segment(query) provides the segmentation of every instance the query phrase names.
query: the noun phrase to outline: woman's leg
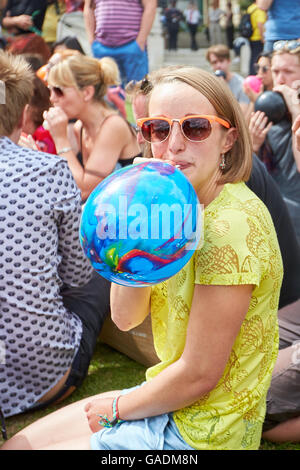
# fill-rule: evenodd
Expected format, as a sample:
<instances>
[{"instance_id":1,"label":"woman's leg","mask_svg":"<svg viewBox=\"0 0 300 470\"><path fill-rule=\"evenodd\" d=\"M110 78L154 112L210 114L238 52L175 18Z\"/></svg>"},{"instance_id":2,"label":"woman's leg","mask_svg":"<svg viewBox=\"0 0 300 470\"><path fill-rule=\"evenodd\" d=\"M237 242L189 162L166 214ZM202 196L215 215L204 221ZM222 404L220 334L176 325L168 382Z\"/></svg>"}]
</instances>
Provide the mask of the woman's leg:
<instances>
[{"instance_id":1,"label":"woman's leg","mask_svg":"<svg viewBox=\"0 0 300 470\"><path fill-rule=\"evenodd\" d=\"M279 443L282 442L300 442L300 416L290 419L286 421L281 423L270 430L263 433L263 438L270 441Z\"/></svg>"},{"instance_id":2,"label":"woman's leg","mask_svg":"<svg viewBox=\"0 0 300 470\"><path fill-rule=\"evenodd\" d=\"M90 436L82 436L82 437L71 439L72 440L62 442L48 446L44 447L38 450L91 450L90 441Z\"/></svg>"},{"instance_id":3,"label":"woman's leg","mask_svg":"<svg viewBox=\"0 0 300 470\"><path fill-rule=\"evenodd\" d=\"M119 390L100 394L93 397L86 398L80 401L60 409L39 420L25 428L10 439L2 446L1 450L30 450L53 449L85 449L89 448L89 440L92 433L89 427L84 408L87 403L96 398L114 397L120 394Z\"/></svg>"},{"instance_id":4,"label":"woman's leg","mask_svg":"<svg viewBox=\"0 0 300 470\"><path fill-rule=\"evenodd\" d=\"M285 306L278 311L279 335L280 342L279 347L281 349L286 348L290 346L294 343L300 340L300 299L290 304Z\"/></svg>"},{"instance_id":5,"label":"woman's leg","mask_svg":"<svg viewBox=\"0 0 300 470\"><path fill-rule=\"evenodd\" d=\"M288 442L286 441L300 442L300 407L299 398L300 376L300 340L291 346L280 350L276 364L273 373L271 384L267 397L267 411L263 431L263 438L269 440L276 442Z\"/></svg>"}]
</instances>

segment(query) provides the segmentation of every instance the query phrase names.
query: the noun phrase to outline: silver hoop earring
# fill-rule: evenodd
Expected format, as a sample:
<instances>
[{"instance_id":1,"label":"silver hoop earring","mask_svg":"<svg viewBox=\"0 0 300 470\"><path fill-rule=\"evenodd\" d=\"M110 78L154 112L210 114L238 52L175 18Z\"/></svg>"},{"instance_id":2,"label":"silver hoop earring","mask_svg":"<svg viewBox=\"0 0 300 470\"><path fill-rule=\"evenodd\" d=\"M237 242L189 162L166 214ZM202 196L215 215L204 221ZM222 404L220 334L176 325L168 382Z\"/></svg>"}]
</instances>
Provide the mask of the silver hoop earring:
<instances>
[{"instance_id":1,"label":"silver hoop earring","mask_svg":"<svg viewBox=\"0 0 300 470\"><path fill-rule=\"evenodd\" d=\"M223 153L221 156L221 162L219 166L220 166L221 170L224 170L226 167L225 155Z\"/></svg>"}]
</instances>

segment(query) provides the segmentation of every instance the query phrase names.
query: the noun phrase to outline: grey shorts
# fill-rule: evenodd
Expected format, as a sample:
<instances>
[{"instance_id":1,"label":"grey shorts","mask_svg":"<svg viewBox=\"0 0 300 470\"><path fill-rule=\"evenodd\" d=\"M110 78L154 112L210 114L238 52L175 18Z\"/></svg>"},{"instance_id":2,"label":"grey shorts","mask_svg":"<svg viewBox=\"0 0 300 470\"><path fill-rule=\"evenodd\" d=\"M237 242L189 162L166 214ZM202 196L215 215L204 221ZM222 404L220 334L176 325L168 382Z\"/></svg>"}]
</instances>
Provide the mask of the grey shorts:
<instances>
[{"instance_id":1,"label":"grey shorts","mask_svg":"<svg viewBox=\"0 0 300 470\"><path fill-rule=\"evenodd\" d=\"M263 432L267 431L271 429L282 422L300 415L300 300L280 310L278 315L279 323L280 348L277 361L273 372L271 384L267 397L267 412L263 428Z\"/></svg>"}]
</instances>

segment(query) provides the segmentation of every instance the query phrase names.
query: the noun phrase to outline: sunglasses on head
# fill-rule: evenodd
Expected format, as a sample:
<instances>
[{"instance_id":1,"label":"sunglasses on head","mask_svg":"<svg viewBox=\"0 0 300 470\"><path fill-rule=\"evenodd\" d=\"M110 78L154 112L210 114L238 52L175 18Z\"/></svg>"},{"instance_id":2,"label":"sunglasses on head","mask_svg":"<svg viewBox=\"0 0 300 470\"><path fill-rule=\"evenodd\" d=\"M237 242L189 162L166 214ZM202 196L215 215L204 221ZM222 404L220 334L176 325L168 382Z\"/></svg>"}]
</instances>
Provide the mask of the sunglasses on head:
<instances>
[{"instance_id":1,"label":"sunglasses on head","mask_svg":"<svg viewBox=\"0 0 300 470\"><path fill-rule=\"evenodd\" d=\"M213 115L193 115L189 116L186 116L180 119L170 119L163 117L137 119L137 123L143 137L147 142L152 143L164 142L169 137L173 123L177 121L180 125L184 137L190 141L199 142L206 140L212 132L211 122L217 122L226 128L230 128L231 126L228 122L223 119Z\"/></svg>"},{"instance_id":2,"label":"sunglasses on head","mask_svg":"<svg viewBox=\"0 0 300 470\"><path fill-rule=\"evenodd\" d=\"M152 89L152 85L148 78L148 75L146 75L141 81L131 80L126 86L126 91L130 93L134 90L136 89L141 91L145 94L146 94Z\"/></svg>"},{"instance_id":3,"label":"sunglasses on head","mask_svg":"<svg viewBox=\"0 0 300 470\"><path fill-rule=\"evenodd\" d=\"M298 48L300 48L300 41L298 40L279 40L281 41L276 41L273 45L273 51L279 51L283 49L285 49L288 51L292 51Z\"/></svg>"},{"instance_id":4,"label":"sunglasses on head","mask_svg":"<svg viewBox=\"0 0 300 470\"><path fill-rule=\"evenodd\" d=\"M254 64L254 69L256 73L258 73L260 69L263 73L267 73L270 69L270 67L266 66L262 66L258 64Z\"/></svg>"},{"instance_id":5,"label":"sunglasses on head","mask_svg":"<svg viewBox=\"0 0 300 470\"><path fill-rule=\"evenodd\" d=\"M54 92L54 93L57 97L61 97L64 96L64 92L63 89L57 86L48 86L48 88L50 92Z\"/></svg>"}]
</instances>

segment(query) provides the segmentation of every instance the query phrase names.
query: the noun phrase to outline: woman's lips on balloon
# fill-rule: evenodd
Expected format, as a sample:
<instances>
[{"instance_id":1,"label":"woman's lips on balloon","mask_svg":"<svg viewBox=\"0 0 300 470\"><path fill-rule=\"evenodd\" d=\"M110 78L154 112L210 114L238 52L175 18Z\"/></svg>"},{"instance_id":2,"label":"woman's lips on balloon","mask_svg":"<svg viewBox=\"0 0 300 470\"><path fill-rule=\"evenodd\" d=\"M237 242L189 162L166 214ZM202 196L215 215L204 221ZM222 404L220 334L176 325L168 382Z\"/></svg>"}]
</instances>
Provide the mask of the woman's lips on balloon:
<instances>
[{"instance_id":1,"label":"woman's lips on balloon","mask_svg":"<svg viewBox=\"0 0 300 470\"><path fill-rule=\"evenodd\" d=\"M189 167L191 165L188 163L177 163L176 162L175 167L181 170L183 170Z\"/></svg>"},{"instance_id":2,"label":"woman's lips on balloon","mask_svg":"<svg viewBox=\"0 0 300 470\"><path fill-rule=\"evenodd\" d=\"M177 168L181 170L183 170L190 166L190 163L186 162L181 162L169 160L166 160L166 163L168 163Z\"/></svg>"}]
</instances>

